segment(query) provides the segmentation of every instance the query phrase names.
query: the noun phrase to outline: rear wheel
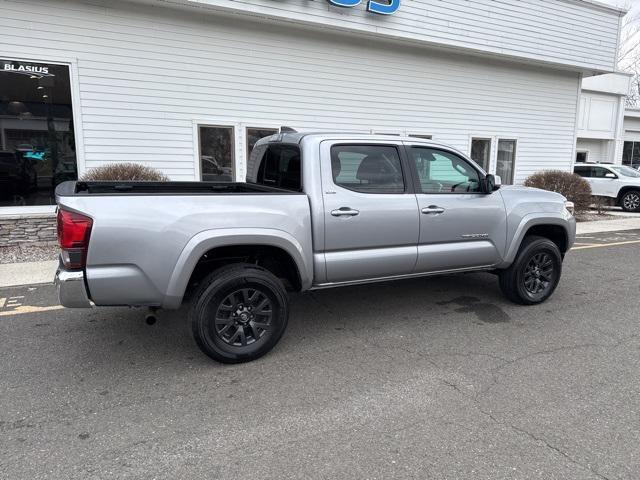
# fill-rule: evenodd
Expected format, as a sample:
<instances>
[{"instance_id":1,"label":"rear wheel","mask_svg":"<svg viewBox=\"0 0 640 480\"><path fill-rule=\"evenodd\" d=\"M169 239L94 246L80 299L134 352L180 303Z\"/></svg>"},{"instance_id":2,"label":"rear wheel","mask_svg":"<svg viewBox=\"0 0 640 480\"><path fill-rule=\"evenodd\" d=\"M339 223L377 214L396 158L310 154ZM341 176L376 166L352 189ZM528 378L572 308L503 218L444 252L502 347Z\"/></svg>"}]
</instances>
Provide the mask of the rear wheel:
<instances>
[{"instance_id":1,"label":"rear wheel","mask_svg":"<svg viewBox=\"0 0 640 480\"><path fill-rule=\"evenodd\" d=\"M562 256L556 244L546 238L535 236L529 236L524 239L514 263L509 268L499 272L499 283L502 291L508 299L516 303L527 305L542 303L551 296L559 283L562 267Z\"/></svg>"},{"instance_id":2,"label":"rear wheel","mask_svg":"<svg viewBox=\"0 0 640 480\"><path fill-rule=\"evenodd\" d=\"M632 212L636 212L640 211L640 190L632 190L623 194L620 200L620 205L624 211Z\"/></svg>"},{"instance_id":3,"label":"rear wheel","mask_svg":"<svg viewBox=\"0 0 640 480\"><path fill-rule=\"evenodd\" d=\"M190 312L190 320L195 341L203 352L215 360L225 363L237 363L250 361L256 359L270 351L280 339L286 327L288 319L288 303L286 291L280 280L268 271L250 264L237 264L218 269L205 278L194 296Z\"/></svg>"}]
</instances>

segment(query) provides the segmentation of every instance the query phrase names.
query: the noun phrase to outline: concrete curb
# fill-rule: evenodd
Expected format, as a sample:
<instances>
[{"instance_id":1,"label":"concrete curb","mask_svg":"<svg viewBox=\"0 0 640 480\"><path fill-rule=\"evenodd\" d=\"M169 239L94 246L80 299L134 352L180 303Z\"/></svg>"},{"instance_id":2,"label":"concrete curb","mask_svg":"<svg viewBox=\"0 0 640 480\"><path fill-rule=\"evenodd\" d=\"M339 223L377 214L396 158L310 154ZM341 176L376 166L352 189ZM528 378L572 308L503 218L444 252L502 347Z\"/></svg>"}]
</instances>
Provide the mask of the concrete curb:
<instances>
[{"instance_id":1,"label":"concrete curb","mask_svg":"<svg viewBox=\"0 0 640 480\"><path fill-rule=\"evenodd\" d=\"M577 235L605 232L609 232L631 230L640 229L640 217L635 217L633 218L622 218L609 220L605 220L585 222L579 222L577 225Z\"/></svg>"},{"instance_id":2,"label":"concrete curb","mask_svg":"<svg viewBox=\"0 0 640 480\"><path fill-rule=\"evenodd\" d=\"M52 283L55 275L58 264L58 260L52 261L28 262L18 263L0 264L0 287L6 287L45 283Z\"/></svg>"}]
</instances>

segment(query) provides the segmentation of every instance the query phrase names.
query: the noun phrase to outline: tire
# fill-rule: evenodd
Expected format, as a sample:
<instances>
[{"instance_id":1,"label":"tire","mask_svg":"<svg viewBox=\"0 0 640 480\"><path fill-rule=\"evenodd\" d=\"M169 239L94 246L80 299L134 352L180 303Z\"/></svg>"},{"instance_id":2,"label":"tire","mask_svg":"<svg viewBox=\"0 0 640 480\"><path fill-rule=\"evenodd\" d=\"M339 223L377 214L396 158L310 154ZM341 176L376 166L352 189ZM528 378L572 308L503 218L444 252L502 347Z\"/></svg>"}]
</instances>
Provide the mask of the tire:
<instances>
[{"instance_id":1,"label":"tire","mask_svg":"<svg viewBox=\"0 0 640 480\"><path fill-rule=\"evenodd\" d=\"M204 279L193 297L189 314L193 336L199 348L212 359L224 363L240 363L255 360L270 351L282 337L287 325L289 311L287 293L281 281L266 269L249 264L235 264L223 267L213 272Z\"/></svg>"},{"instance_id":2,"label":"tire","mask_svg":"<svg viewBox=\"0 0 640 480\"><path fill-rule=\"evenodd\" d=\"M640 212L640 190L630 190L623 194L620 200L620 205L624 211L631 212Z\"/></svg>"},{"instance_id":3,"label":"tire","mask_svg":"<svg viewBox=\"0 0 640 480\"><path fill-rule=\"evenodd\" d=\"M514 262L510 267L500 272L499 277L499 285L505 296L514 303L525 305L532 305L544 302L553 294L560 280L562 268L562 255L557 245L547 238L536 236L528 236L524 239Z\"/></svg>"}]
</instances>

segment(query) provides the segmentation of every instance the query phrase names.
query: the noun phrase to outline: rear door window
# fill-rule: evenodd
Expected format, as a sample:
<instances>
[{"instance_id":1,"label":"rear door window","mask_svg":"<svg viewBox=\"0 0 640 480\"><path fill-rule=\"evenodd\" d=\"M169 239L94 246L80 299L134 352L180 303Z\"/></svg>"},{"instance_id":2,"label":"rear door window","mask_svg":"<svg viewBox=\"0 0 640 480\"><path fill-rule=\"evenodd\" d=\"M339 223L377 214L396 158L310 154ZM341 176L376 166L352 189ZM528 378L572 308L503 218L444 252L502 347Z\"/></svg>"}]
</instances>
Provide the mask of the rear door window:
<instances>
[{"instance_id":1,"label":"rear door window","mask_svg":"<svg viewBox=\"0 0 640 480\"><path fill-rule=\"evenodd\" d=\"M405 183L397 146L379 145L334 145L331 149L331 163L333 180L336 185L356 192L385 194L404 193L405 189Z\"/></svg>"},{"instance_id":2,"label":"rear door window","mask_svg":"<svg viewBox=\"0 0 640 480\"><path fill-rule=\"evenodd\" d=\"M576 166L574 169L574 173L579 175L580 176L585 178L589 178L592 176L591 167L589 166Z\"/></svg>"}]
</instances>

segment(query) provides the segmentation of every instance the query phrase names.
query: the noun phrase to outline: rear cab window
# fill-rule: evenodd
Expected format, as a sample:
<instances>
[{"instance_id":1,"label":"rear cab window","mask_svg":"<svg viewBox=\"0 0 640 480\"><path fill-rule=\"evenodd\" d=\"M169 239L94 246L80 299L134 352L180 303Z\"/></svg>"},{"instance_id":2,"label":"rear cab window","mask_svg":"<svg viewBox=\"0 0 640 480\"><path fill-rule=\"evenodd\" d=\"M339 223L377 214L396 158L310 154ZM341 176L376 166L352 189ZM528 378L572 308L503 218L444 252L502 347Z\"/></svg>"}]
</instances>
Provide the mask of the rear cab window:
<instances>
[{"instance_id":1,"label":"rear cab window","mask_svg":"<svg viewBox=\"0 0 640 480\"><path fill-rule=\"evenodd\" d=\"M278 143L269 143L256 146L253 150L250 157L249 162L246 181L253 184L268 186L299 192L302 192L302 174L300 149L298 145Z\"/></svg>"}]
</instances>

